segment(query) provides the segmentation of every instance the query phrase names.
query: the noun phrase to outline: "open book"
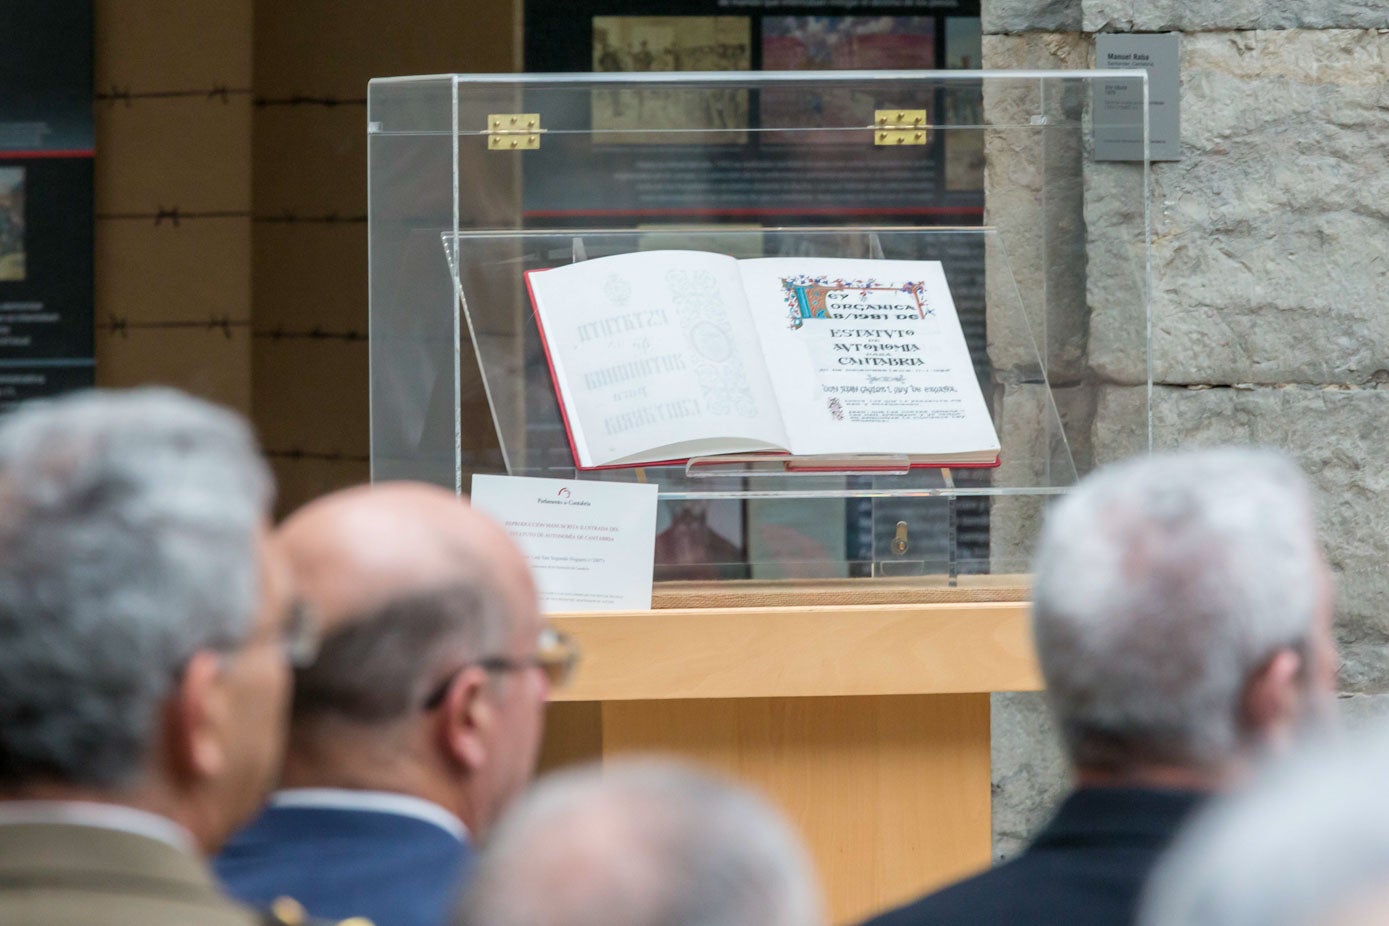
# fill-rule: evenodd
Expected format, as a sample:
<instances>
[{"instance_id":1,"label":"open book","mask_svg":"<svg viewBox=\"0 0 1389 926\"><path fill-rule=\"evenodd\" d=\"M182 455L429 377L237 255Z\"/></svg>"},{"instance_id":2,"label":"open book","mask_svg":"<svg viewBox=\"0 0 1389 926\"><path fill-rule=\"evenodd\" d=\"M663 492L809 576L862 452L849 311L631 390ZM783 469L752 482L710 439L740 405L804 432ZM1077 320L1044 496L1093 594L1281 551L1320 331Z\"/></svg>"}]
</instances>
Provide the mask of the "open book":
<instances>
[{"instance_id":1,"label":"open book","mask_svg":"<svg viewBox=\"0 0 1389 926\"><path fill-rule=\"evenodd\" d=\"M527 282L577 465L581 469L684 461L689 458L733 454L790 454L809 467L848 468L875 455L910 458L911 465L996 465L1000 447L939 262L802 258L739 259L699 251L650 251L600 258L527 274Z\"/></svg>"}]
</instances>

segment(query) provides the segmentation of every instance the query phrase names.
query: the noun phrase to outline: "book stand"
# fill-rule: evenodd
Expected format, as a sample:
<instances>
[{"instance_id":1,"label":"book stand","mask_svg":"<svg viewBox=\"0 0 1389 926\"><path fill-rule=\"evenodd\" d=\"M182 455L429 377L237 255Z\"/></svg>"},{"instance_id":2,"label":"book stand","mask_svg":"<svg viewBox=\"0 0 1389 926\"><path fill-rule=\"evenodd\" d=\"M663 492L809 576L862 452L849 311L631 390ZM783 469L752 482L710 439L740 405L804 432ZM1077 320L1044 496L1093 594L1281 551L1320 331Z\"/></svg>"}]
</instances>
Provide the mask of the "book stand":
<instances>
[{"instance_id":1,"label":"book stand","mask_svg":"<svg viewBox=\"0 0 1389 926\"><path fill-rule=\"evenodd\" d=\"M823 875L835 921L848 921L989 863L990 855L989 692L1039 688L1026 631L1027 571L1045 501L1071 487L1096 455L1095 405L1122 401L1133 410L1130 435L1101 435L1106 454L1148 446L1148 162L1096 162L1090 132L1130 133L1147 146L1146 106L1095 106L1096 100L1147 96L1141 71L483 75L374 79L369 90L372 478L423 480L466 492L472 473L657 482L676 549L687 523L724 538L701 558L664 564L652 612L553 616L585 650L577 681L552 704L545 763L655 750L692 756L762 785L802 829ZM576 472L524 288L523 272L606 255L669 248L752 256L889 258L942 261L1002 448L997 469L907 468L899 458L829 473L698 459L676 466ZM714 522L734 510L733 528Z\"/></svg>"}]
</instances>

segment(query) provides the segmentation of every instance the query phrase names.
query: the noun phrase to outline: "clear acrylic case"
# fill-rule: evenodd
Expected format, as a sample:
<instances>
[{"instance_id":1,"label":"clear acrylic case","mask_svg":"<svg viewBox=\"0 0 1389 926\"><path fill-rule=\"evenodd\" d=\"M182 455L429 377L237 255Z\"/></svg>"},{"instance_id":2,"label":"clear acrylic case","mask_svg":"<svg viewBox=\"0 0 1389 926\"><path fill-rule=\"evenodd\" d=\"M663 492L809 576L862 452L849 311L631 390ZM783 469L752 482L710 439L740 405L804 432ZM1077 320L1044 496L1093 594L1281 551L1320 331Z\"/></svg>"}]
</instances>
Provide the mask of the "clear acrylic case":
<instances>
[{"instance_id":1,"label":"clear acrylic case","mask_svg":"<svg viewBox=\"0 0 1389 926\"><path fill-rule=\"evenodd\" d=\"M1146 76L1141 72L803 72L433 76L373 80L369 90L372 478L428 480L466 493L472 472L656 482L663 502L657 576L668 579L808 579L887 576L933 582L1026 573L1042 507L1088 469L1091 411L1106 383L1148 388L1147 160L1102 163L1093 157L1095 130L1147 142ZM995 469L944 468L823 474L675 466L577 472L523 282L523 272L618 253L668 248L714 251L739 257L814 256L942 260L1002 449ZM1147 401L1141 402L1134 432L1147 435Z\"/></svg>"}]
</instances>

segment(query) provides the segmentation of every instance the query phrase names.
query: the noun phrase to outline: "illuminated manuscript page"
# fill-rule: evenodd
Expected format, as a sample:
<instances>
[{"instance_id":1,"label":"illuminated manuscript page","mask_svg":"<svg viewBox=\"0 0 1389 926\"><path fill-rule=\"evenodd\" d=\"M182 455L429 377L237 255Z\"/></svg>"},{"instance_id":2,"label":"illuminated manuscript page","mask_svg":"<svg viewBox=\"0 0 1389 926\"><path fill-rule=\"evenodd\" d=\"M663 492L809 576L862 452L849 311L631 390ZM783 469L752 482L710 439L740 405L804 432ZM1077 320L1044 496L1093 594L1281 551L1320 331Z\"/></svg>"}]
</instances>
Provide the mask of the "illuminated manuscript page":
<instances>
[{"instance_id":1,"label":"illuminated manuscript page","mask_svg":"<svg viewBox=\"0 0 1389 926\"><path fill-rule=\"evenodd\" d=\"M999 445L939 261L772 258L740 261L745 292L789 438L789 449L797 455L890 454L942 457L995 456Z\"/></svg>"}]
</instances>

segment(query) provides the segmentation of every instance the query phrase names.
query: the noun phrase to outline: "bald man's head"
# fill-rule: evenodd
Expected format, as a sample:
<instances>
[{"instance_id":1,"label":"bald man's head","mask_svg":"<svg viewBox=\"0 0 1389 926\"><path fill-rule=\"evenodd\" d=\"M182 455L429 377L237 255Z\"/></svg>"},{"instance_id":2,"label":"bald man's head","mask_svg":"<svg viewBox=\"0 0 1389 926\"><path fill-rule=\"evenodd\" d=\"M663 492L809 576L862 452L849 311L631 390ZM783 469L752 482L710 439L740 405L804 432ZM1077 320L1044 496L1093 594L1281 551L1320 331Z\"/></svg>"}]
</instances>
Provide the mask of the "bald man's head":
<instances>
[{"instance_id":1,"label":"bald man's head","mask_svg":"<svg viewBox=\"0 0 1389 926\"><path fill-rule=\"evenodd\" d=\"M315 665L296 674L289 748L281 785L394 791L424 798L456 814L473 834L481 836L530 777L538 754L549 683L540 659L543 626L535 588L522 553L499 525L449 492L423 484L391 483L344 490L315 501L288 518L277 533L304 599L319 612L325 633Z\"/></svg>"},{"instance_id":2,"label":"bald man's head","mask_svg":"<svg viewBox=\"0 0 1389 926\"><path fill-rule=\"evenodd\" d=\"M311 503L288 518L277 532L304 599L314 607L323 626L323 646L316 664L297 675L293 710L299 743L322 747L305 734L329 721L341 737L343 724L381 727L417 717L428 692L463 664L532 647L541 627L535 590L523 555L499 524L448 491L417 483L389 483L342 490Z\"/></svg>"},{"instance_id":3,"label":"bald man's head","mask_svg":"<svg viewBox=\"0 0 1389 926\"><path fill-rule=\"evenodd\" d=\"M523 555L500 525L449 491L432 485L400 482L357 487L330 494L303 507L284 522L279 533L305 598L314 605L329 634L342 622L360 618L391 603L469 580L479 573L491 576L514 611L535 611L535 589Z\"/></svg>"}]
</instances>

